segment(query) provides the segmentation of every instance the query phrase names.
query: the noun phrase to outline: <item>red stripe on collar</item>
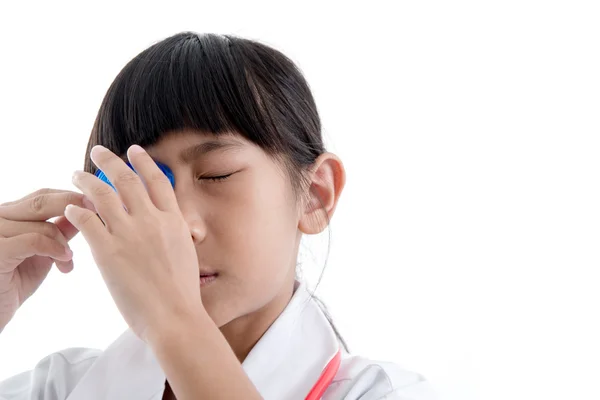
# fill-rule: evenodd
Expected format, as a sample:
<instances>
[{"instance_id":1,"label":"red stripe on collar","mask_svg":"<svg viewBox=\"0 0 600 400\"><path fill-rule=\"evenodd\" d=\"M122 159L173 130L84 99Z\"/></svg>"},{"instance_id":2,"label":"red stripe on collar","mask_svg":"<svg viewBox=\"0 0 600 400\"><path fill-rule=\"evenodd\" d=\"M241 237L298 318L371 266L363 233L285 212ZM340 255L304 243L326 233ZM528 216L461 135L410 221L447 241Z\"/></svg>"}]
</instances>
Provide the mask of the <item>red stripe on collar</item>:
<instances>
[{"instance_id":1,"label":"red stripe on collar","mask_svg":"<svg viewBox=\"0 0 600 400\"><path fill-rule=\"evenodd\" d=\"M333 380L339 369L341 361L341 350L336 353L333 359L329 362L323 371L320 377L307 396L305 400L316 400L320 399Z\"/></svg>"}]
</instances>

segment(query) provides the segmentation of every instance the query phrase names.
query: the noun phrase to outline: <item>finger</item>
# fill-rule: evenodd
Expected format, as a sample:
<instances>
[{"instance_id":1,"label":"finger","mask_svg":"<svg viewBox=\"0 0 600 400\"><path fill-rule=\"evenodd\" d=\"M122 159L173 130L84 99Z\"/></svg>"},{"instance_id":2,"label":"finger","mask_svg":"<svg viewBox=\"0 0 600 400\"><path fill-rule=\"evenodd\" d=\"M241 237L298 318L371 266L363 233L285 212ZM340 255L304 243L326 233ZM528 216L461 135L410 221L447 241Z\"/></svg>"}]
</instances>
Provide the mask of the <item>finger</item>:
<instances>
[{"instance_id":1,"label":"finger","mask_svg":"<svg viewBox=\"0 0 600 400\"><path fill-rule=\"evenodd\" d=\"M141 210L149 210L152 204L142 180L135 171L128 167L124 161L112 152L102 146L98 145L92 149L91 154L92 160L111 182L128 211L132 213Z\"/></svg>"},{"instance_id":2,"label":"finger","mask_svg":"<svg viewBox=\"0 0 600 400\"><path fill-rule=\"evenodd\" d=\"M71 248L67 243L79 232L68 220L65 216L61 216L55 221L53 223L60 232L65 239L67 248ZM55 264L60 271L64 273L68 273L74 269L74 264L72 259L66 262L55 260ZM96 212L95 207L91 211Z\"/></svg>"},{"instance_id":3,"label":"finger","mask_svg":"<svg viewBox=\"0 0 600 400\"><path fill-rule=\"evenodd\" d=\"M17 200L3 203L0 206L3 206L15 204L23 201L32 197L33 197L44 194L69 192L64 190L47 188L43 188L31 193L30 193L23 197Z\"/></svg>"},{"instance_id":4,"label":"finger","mask_svg":"<svg viewBox=\"0 0 600 400\"><path fill-rule=\"evenodd\" d=\"M81 232L85 239L90 245L93 248L109 241L111 238L109 233L100 219L94 212L72 205L68 205L65 210L65 216L73 226L77 228ZM116 208L122 210L121 206Z\"/></svg>"},{"instance_id":5,"label":"finger","mask_svg":"<svg viewBox=\"0 0 600 400\"><path fill-rule=\"evenodd\" d=\"M95 206L96 212L101 219L110 226L117 226L119 222L129 218L129 214L124 208L121 200L118 195L111 186L89 173L77 170L73 176L73 184L78 187Z\"/></svg>"},{"instance_id":6,"label":"finger","mask_svg":"<svg viewBox=\"0 0 600 400\"><path fill-rule=\"evenodd\" d=\"M0 236L4 238L18 236L27 233L39 233L57 241L60 244L71 251L68 241L64 234L56 224L51 222L16 221L0 219ZM66 273L71 271L74 268L72 260L66 262L59 260L54 260L58 269L62 272ZM63 226L67 224L72 227L72 225L65 219L66 223L62 222ZM64 218L64 216L59 218ZM73 227L75 231L77 230Z\"/></svg>"},{"instance_id":7,"label":"finger","mask_svg":"<svg viewBox=\"0 0 600 400\"><path fill-rule=\"evenodd\" d=\"M65 237L58 227L53 223L49 222L35 221L17 221L0 219L0 233L5 237L12 237L21 235L27 233L37 233L45 235L52 239L56 240L64 246L68 247L67 239Z\"/></svg>"},{"instance_id":8,"label":"finger","mask_svg":"<svg viewBox=\"0 0 600 400\"><path fill-rule=\"evenodd\" d=\"M49 225L52 228L44 228L49 230L49 233L44 233L48 236L53 238L66 248L71 250L71 254L73 254L68 242L72 237L67 238L59 227L56 223L48 222L44 222L40 224ZM57 259L53 260L57 267L62 273L66 273L71 272L74 268L72 257L71 259L65 262ZM66 223L72 227L72 226L64 216L59 217L67 222Z\"/></svg>"},{"instance_id":9,"label":"finger","mask_svg":"<svg viewBox=\"0 0 600 400\"><path fill-rule=\"evenodd\" d=\"M72 204L84 207L90 207L83 193L70 192L49 193L33 195L18 203L14 202L8 205L0 206L0 218L18 221L44 221L50 218L64 215L63 213L67 204Z\"/></svg>"},{"instance_id":10,"label":"finger","mask_svg":"<svg viewBox=\"0 0 600 400\"><path fill-rule=\"evenodd\" d=\"M71 224L65 216L61 216L53 222L61 232L67 241L68 242L80 231Z\"/></svg>"},{"instance_id":11,"label":"finger","mask_svg":"<svg viewBox=\"0 0 600 400\"><path fill-rule=\"evenodd\" d=\"M54 260L54 261L58 270L63 273L67 273L71 272L74 268L73 260L72 259L68 261L64 261Z\"/></svg>"},{"instance_id":12,"label":"finger","mask_svg":"<svg viewBox=\"0 0 600 400\"><path fill-rule=\"evenodd\" d=\"M39 233L34 232L32 233L26 233L21 235L3 239L0 242L0 252L5 260L9 260L9 263L0 263L0 272L9 272L15 268L25 259L36 255L41 256L46 256L58 260L66 262L72 258L72 252L59 243L59 242Z\"/></svg>"},{"instance_id":13,"label":"finger","mask_svg":"<svg viewBox=\"0 0 600 400\"><path fill-rule=\"evenodd\" d=\"M151 200L155 207L163 211L173 210L177 208L177 201L174 193L172 184L164 172L160 170L155 162L142 147L133 144L128 151L128 157L131 163L145 184L146 190ZM135 210L130 211L135 212Z\"/></svg>"}]
</instances>

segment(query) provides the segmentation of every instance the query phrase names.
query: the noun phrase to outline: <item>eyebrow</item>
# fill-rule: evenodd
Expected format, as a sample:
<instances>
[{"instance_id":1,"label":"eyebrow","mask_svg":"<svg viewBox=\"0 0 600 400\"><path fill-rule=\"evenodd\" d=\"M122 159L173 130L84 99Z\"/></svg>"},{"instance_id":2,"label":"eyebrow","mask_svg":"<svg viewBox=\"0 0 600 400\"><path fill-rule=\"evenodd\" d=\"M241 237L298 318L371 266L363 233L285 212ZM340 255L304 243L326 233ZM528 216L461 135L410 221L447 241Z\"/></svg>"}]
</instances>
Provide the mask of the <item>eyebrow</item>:
<instances>
[{"instance_id":1,"label":"eyebrow","mask_svg":"<svg viewBox=\"0 0 600 400\"><path fill-rule=\"evenodd\" d=\"M217 151L222 151L232 149L240 149L243 145L242 143L235 141L222 141L210 140L190 147L182 151L179 155L179 161L183 163L188 164L197 159L201 156Z\"/></svg>"}]
</instances>

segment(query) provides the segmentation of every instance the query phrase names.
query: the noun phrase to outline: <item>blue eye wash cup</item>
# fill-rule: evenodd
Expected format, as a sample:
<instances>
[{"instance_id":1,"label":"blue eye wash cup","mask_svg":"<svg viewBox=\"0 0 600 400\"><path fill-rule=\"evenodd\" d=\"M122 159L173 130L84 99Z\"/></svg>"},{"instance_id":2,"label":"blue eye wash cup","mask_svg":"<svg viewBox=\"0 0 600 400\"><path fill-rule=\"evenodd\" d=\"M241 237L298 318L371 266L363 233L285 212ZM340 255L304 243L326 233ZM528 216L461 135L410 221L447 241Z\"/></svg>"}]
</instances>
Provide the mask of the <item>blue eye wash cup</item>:
<instances>
[{"instance_id":1,"label":"blue eye wash cup","mask_svg":"<svg viewBox=\"0 0 600 400\"><path fill-rule=\"evenodd\" d=\"M160 163L161 162L156 162L157 165L163 172L166 175L174 189L175 183L175 182L173 174L170 168L164 164ZM98 169L95 174L98 178L107 183L116 191L116 189L109 180L103 172L99 169ZM135 172L135 170L129 162L125 163Z\"/></svg>"}]
</instances>

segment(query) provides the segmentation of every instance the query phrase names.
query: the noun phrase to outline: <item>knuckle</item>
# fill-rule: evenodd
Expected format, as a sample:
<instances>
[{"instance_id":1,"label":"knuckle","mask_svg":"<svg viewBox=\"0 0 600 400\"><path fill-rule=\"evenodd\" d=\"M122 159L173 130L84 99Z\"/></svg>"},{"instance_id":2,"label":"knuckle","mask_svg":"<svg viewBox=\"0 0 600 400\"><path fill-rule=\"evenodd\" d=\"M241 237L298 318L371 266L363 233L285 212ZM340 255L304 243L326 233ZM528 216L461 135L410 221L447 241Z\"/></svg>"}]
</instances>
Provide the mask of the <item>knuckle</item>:
<instances>
[{"instance_id":1,"label":"knuckle","mask_svg":"<svg viewBox=\"0 0 600 400\"><path fill-rule=\"evenodd\" d=\"M38 213L42 211L47 203L48 199L49 198L45 195L38 195L34 197L30 203L31 210L36 213Z\"/></svg>"},{"instance_id":2,"label":"knuckle","mask_svg":"<svg viewBox=\"0 0 600 400\"><path fill-rule=\"evenodd\" d=\"M118 182L128 184L135 183L139 183L140 181L138 176L132 171L123 171L118 174L115 180L116 180L117 184Z\"/></svg>"},{"instance_id":3,"label":"knuckle","mask_svg":"<svg viewBox=\"0 0 600 400\"><path fill-rule=\"evenodd\" d=\"M42 195L44 195L52 193L52 189L48 188L42 188L33 193L33 194L37 196Z\"/></svg>"},{"instance_id":4,"label":"knuckle","mask_svg":"<svg viewBox=\"0 0 600 400\"><path fill-rule=\"evenodd\" d=\"M52 223L45 222L42 226L42 233L46 236L54 238L59 239L62 237L62 233L56 225Z\"/></svg>"},{"instance_id":5,"label":"knuckle","mask_svg":"<svg viewBox=\"0 0 600 400\"><path fill-rule=\"evenodd\" d=\"M114 192L113 191L113 190L110 186L106 185L98 185L90 189L93 195L93 196L97 196L101 198L109 195Z\"/></svg>"},{"instance_id":6,"label":"knuckle","mask_svg":"<svg viewBox=\"0 0 600 400\"><path fill-rule=\"evenodd\" d=\"M40 249L45 247L47 242L45 236L39 233L32 233L30 236L30 244L33 248Z\"/></svg>"},{"instance_id":7,"label":"knuckle","mask_svg":"<svg viewBox=\"0 0 600 400\"><path fill-rule=\"evenodd\" d=\"M88 224L91 220L91 218L96 218L96 215L92 213L84 213L80 218L80 222L83 226L84 225Z\"/></svg>"},{"instance_id":8,"label":"knuckle","mask_svg":"<svg viewBox=\"0 0 600 400\"><path fill-rule=\"evenodd\" d=\"M81 203L81 197L83 197L79 194L74 192L68 192L65 196L65 200L67 204L77 204Z\"/></svg>"},{"instance_id":9,"label":"knuckle","mask_svg":"<svg viewBox=\"0 0 600 400\"><path fill-rule=\"evenodd\" d=\"M91 214L87 213L84 213L80 218L81 223L85 225L86 224L90 221L93 216Z\"/></svg>"}]
</instances>

